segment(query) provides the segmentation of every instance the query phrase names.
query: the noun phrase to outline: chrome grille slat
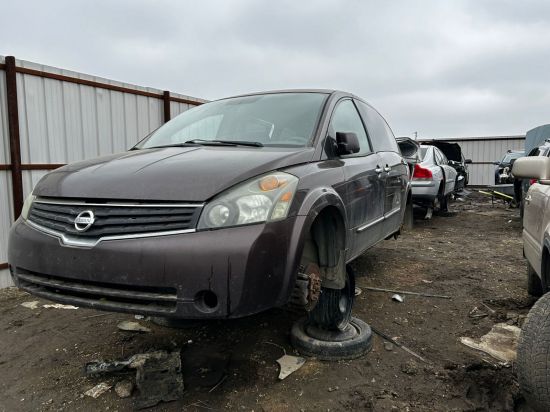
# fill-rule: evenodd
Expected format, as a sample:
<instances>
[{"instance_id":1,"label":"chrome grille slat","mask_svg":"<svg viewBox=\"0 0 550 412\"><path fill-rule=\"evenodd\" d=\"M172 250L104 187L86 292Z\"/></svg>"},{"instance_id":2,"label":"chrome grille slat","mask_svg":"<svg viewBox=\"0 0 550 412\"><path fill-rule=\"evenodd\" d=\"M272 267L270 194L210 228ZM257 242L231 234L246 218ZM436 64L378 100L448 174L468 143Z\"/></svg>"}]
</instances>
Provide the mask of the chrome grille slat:
<instances>
[{"instance_id":1,"label":"chrome grille slat","mask_svg":"<svg viewBox=\"0 0 550 412\"><path fill-rule=\"evenodd\" d=\"M39 199L33 203L29 213L29 221L49 230L55 231L60 235L86 239L100 239L104 237L142 235L149 233L156 233L180 231L191 231L195 229L202 209L201 205L186 204L178 205L169 204L163 205L157 203L149 205L145 204L101 203L71 202L64 203L60 200L46 201ZM95 218L93 225L86 231L80 231L76 230L74 223L76 217L82 212L88 210L92 211Z\"/></svg>"}]
</instances>

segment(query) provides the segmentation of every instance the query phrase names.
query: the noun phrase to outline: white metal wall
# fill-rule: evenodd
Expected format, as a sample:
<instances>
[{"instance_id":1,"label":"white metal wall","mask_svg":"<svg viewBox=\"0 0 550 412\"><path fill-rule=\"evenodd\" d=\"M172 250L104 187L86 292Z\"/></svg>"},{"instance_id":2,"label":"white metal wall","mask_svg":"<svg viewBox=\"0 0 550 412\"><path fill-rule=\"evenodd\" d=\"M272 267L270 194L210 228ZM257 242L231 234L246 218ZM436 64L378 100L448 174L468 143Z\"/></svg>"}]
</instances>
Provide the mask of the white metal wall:
<instances>
[{"instance_id":1,"label":"white metal wall","mask_svg":"<svg viewBox=\"0 0 550 412\"><path fill-rule=\"evenodd\" d=\"M26 164L63 164L126 150L163 123L163 100L155 98L88 86L21 73L17 73L19 124L21 147L21 163ZM7 262L7 234L13 218L10 172L0 170L0 262ZM139 90L161 94L160 90L137 86L25 61L16 60L17 66ZM0 69L0 132L2 139L0 150L0 163L10 164L6 107L5 72ZM28 195L46 171L23 170L24 197ZM170 103L171 118L188 109L194 105L175 102ZM0 272L0 288L12 283L8 271L4 270ZM170 96L203 102L204 100L176 94Z\"/></svg>"},{"instance_id":2,"label":"white metal wall","mask_svg":"<svg viewBox=\"0 0 550 412\"><path fill-rule=\"evenodd\" d=\"M491 163L502 159L507 150L524 150L525 136L500 136L498 137L492 137L444 139L446 141L459 143L461 147L465 157L472 160L473 164L469 165L469 185L484 186L494 184L494 176L495 166Z\"/></svg>"}]
</instances>

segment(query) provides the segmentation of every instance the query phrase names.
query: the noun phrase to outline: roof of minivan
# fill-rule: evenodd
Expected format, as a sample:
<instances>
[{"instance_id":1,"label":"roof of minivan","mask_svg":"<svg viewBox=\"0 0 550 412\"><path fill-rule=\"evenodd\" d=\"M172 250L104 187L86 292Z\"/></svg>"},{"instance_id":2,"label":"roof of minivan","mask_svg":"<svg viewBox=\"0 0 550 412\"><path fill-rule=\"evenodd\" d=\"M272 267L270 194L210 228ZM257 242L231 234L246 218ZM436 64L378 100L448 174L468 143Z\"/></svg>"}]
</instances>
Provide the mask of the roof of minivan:
<instances>
[{"instance_id":1,"label":"roof of minivan","mask_svg":"<svg viewBox=\"0 0 550 412\"><path fill-rule=\"evenodd\" d=\"M337 93L339 94L348 95L356 98L360 100L364 100L359 97L351 93L339 90L333 89L283 89L279 90L273 90L254 92L246 93L238 95L230 96L217 100L222 100L232 98L250 96L267 94L290 93L310 93L333 94Z\"/></svg>"}]
</instances>

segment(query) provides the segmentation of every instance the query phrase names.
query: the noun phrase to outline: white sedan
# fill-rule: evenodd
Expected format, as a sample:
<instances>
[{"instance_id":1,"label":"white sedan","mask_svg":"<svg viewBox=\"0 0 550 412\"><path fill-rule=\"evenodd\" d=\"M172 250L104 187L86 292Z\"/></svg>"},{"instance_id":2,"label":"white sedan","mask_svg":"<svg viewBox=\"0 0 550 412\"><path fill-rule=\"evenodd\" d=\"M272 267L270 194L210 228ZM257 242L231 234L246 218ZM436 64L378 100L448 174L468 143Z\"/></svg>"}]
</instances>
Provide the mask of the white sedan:
<instances>
[{"instance_id":1,"label":"white sedan","mask_svg":"<svg viewBox=\"0 0 550 412\"><path fill-rule=\"evenodd\" d=\"M443 211L447 211L448 201L454 191L457 174L456 170L450 165L446 157L437 147L430 145L420 145L420 152L421 162L416 164L414 170L411 182L412 188L412 198L414 203L426 207L428 211L427 217L431 216L432 209L439 209Z\"/></svg>"}]
</instances>

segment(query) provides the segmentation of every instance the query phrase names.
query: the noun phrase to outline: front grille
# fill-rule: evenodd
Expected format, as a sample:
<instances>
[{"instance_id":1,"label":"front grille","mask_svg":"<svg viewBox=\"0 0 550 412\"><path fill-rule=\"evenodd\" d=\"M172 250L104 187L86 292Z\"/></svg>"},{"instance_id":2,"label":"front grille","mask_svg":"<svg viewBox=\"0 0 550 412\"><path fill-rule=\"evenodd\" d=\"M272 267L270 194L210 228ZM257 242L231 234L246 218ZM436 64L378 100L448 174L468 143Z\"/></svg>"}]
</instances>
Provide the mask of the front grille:
<instances>
[{"instance_id":1,"label":"front grille","mask_svg":"<svg viewBox=\"0 0 550 412\"><path fill-rule=\"evenodd\" d=\"M20 268L16 268L15 275L20 288L32 294L56 301L74 304L89 307L98 307L118 311L134 311L138 313L170 313L176 311L177 301L176 288L158 287L149 287L111 284L70 279L33 272Z\"/></svg>"},{"instance_id":2,"label":"front grille","mask_svg":"<svg viewBox=\"0 0 550 412\"><path fill-rule=\"evenodd\" d=\"M196 228L202 205L140 204L69 202L40 200L34 202L30 210L28 219L33 223L67 236L99 239L103 237L187 230ZM75 227L75 218L83 211L93 211L95 222L86 231L78 231Z\"/></svg>"}]
</instances>

